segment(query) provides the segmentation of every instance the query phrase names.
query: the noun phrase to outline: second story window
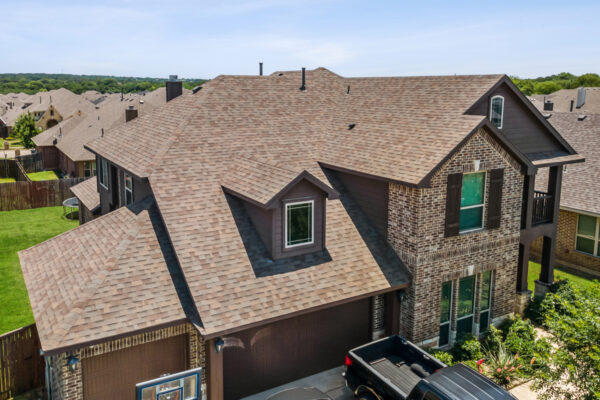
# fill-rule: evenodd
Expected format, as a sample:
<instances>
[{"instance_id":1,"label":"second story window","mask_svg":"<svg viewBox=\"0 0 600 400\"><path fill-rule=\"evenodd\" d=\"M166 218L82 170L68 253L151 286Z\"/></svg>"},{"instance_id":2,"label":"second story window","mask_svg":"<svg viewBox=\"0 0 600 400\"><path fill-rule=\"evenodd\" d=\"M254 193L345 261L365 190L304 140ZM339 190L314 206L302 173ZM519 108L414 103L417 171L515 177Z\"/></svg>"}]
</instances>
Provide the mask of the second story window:
<instances>
[{"instance_id":1,"label":"second story window","mask_svg":"<svg viewBox=\"0 0 600 400\"><path fill-rule=\"evenodd\" d=\"M129 204L133 203L133 192L132 187L133 185L132 176L128 174L124 174L124 183L125 181L124 189L124 193L125 205L129 205Z\"/></svg>"},{"instance_id":2,"label":"second story window","mask_svg":"<svg viewBox=\"0 0 600 400\"><path fill-rule=\"evenodd\" d=\"M311 244L314 242L314 217L313 213L314 201L310 201L289 203L285 204L286 212L285 222L286 240L285 247L288 248L302 245Z\"/></svg>"},{"instance_id":3,"label":"second story window","mask_svg":"<svg viewBox=\"0 0 600 400\"><path fill-rule=\"evenodd\" d=\"M490 119L493 125L498 128L502 130L503 124L504 98L502 96L494 96L491 100Z\"/></svg>"},{"instance_id":4,"label":"second story window","mask_svg":"<svg viewBox=\"0 0 600 400\"><path fill-rule=\"evenodd\" d=\"M462 184L460 210L460 219L459 232L466 232L483 228L483 224L486 172L478 172L465 174L462 179Z\"/></svg>"},{"instance_id":5,"label":"second story window","mask_svg":"<svg viewBox=\"0 0 600 400\"><path fill-rule=\"evenodd\" d=\"M581 214L579 214L578 219L576 239L576 250L596 256L600 256L600 248L599 244L600 240L600 218Z\"/></svg>"},{"instance_id":6,"label":"second story window","mask_svg":"<svg viewBox=\"0 0 600 400\"><path fill-rule=\"evenodd\" d=\"M108 178L109 170L108 163L106 159L101 159L100 163L100 167L101 173L99 179L100 184L106 189L107 189L108 185Z\"/></svg>"},{"instance_id":7,"label":"second story window","mask_svg":"<svg viewBox=\"0 0 600 400\"><path fill-rule=\"evenodd\" d=\"M96 162L94 161L85 161L84 164L84 177L91 177L96 175Z\"/></svg>"}]
</instances>

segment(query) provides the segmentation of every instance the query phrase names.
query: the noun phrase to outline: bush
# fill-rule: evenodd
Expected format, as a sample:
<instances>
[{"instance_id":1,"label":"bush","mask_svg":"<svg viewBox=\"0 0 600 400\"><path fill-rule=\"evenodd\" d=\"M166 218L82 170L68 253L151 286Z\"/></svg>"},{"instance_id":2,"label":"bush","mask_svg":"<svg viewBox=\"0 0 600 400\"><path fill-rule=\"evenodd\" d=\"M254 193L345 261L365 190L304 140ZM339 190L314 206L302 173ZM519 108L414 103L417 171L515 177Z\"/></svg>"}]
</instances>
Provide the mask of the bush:
<instances>
[{"instance_id":1,"label":"bush","mask_svg":"<svg viewBox=\"0 0 600 400\"><path fill-rule=\"evenodd\" d=\"M481 344L476 337L471 334L469 335L464 335L455 345L452 349L452 353L453 359L457 361L478 360L483 358L483 353L481 348Z\"/></svg>"},{"instance_id":2,"label":"bush","mask_svg":"<svg viewBox=\"0 0 600 400\"><path fill-rule=\"evenodd\" d=\"M485 333L482 339L482 346L485 352L494 352L498 351L499 347L502 345L503 339L501 331L491 324L488 329Z\"/></svg>"},{"instance_id":3,"label":"bush","mask_svg":"<svg viewBox=\"0 0 600 400\"><path fill-rule=\"evenodd\" d=\"M498 384L506 386L512 383L519 376L522 365L519 356L510 352L502 342L496 350L486 353L485 364L492 377Z\"/></svg>"},{"instance_id":4,"label":"bush","mask_svg":"<svg viewBox=\"0 0 600 400\"><path fill-rule=\"evenodd\" d=\"M450 366L454 365L453 357L450 353L443 351L439 350L435 352L431 355L443 363L449 366Z\"/></svg>"}]
</instances>

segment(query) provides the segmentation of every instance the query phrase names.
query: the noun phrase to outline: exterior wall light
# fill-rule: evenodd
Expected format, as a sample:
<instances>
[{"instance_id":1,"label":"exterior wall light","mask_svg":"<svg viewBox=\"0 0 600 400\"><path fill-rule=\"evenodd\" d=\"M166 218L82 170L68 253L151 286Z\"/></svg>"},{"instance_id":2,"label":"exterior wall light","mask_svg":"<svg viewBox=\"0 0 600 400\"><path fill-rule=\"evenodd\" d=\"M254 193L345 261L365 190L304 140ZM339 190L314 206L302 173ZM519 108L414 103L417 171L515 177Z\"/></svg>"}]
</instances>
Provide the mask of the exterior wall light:
<instances>
[{"instance_id":1,"label":"exterior wall light","mask_svg":"<svg viewBox=\"0 0 600 400\"><path fill-rule=\"evenodd\" d=\"M223 339L221 338L219 338L215 340L215 349L217 353L220 353L223 349L225 344Z\"/></svg>"},{"instance_id":2,"label":"exterior wall light","mask_svg":"<svg viewBox=\"0 0 600 400\"><path fill-rule=\"evenodd\" d=\"M70 372L72 372L72 373L76 371L77 364L78 364L80 360L76 357L74 356L70 356L67 361L67 365Z\"/></svg>"}]
</instances>

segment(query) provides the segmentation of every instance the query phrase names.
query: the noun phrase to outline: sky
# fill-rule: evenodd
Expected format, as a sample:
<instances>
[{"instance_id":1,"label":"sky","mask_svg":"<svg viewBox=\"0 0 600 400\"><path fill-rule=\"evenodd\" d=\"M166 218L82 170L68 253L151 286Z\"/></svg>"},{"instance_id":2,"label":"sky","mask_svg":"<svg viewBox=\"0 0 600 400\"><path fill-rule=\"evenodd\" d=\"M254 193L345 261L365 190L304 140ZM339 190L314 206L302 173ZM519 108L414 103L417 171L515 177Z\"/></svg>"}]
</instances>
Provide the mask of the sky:
<instances>
[{"instance_id":1,"label":"sky","mask_svg":"<svg viewBox=\"0 0 600 400\"><path fill-rule=\"evenodd\" d=\"M34 72L153 77L166 77L174 73L183 78L211 78L221 74L258 74L258 62L263 62L265 74L280 70L326 67L343 76L393 76L503 73L524 78L542 76L566 71L576 74L591 72L600 73L600 1L571 0L471 1L450 0L440 1L264 0L209 1L159 0L53 0L0 0L0 72Z\"/></svg>"}]
</instances>

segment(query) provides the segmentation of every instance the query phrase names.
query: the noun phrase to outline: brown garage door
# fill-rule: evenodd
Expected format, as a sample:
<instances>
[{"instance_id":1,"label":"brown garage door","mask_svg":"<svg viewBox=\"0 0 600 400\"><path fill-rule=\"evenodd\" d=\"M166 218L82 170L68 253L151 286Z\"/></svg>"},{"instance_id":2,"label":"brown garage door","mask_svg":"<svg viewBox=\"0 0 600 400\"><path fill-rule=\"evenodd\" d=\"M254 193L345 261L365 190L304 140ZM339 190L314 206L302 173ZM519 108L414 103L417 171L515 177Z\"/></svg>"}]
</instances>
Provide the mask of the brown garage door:
<instances>
[{"instance_id":1,"label":"brown garage door","mask_svg":"<svg viewBox=\"0 0 600 400\"><path fill-rule=\"evenodd\" d=\"M226 400L236 399L313 374L320 371L342 365L347 350L369 341L370 323L370 299L360 301L319 311L273 323L269 325L248 330L225 337L226 345L224 352L224 391Z\"/></svg>"},{"instance_id":2,"label":"brown garage door","mask_svg":"<svg viewBox=\"0 0 600 400\"><path fill-rule=\"evenodd\" d=\"M160 377L161 374L174 373L186 370L187 364L187 335L180 335L171 338L145 344L89 358L83 359L82 363L84 400L98 400L103 399L122 400L135 400L135 385L141 382Z\"/></svg>"}]
</instances>

